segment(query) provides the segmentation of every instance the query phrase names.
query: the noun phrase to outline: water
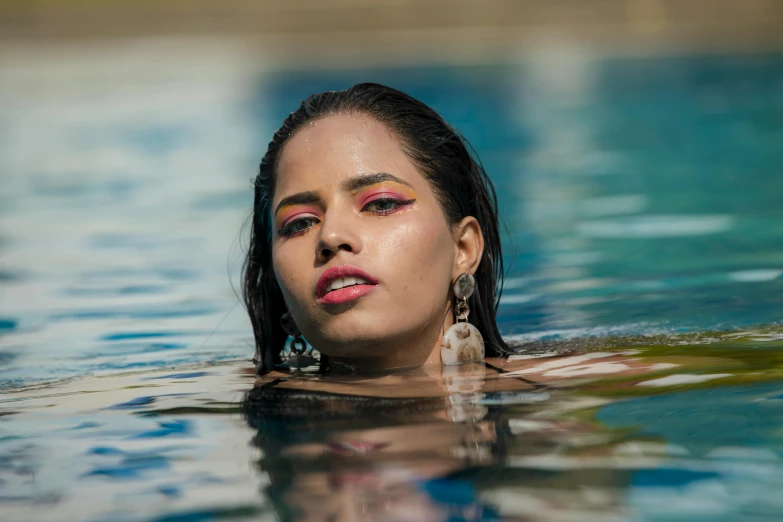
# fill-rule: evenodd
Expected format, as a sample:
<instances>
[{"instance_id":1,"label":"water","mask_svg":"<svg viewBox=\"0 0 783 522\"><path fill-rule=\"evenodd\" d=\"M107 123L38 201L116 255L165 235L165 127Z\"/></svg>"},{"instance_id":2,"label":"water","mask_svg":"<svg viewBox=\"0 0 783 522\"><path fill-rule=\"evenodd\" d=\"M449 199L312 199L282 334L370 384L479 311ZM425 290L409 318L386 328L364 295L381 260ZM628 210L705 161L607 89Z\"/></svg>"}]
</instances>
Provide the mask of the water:
<instances>
[{"instance_id":1,"label":"water","mask_svg":"<svg viewBox=\"0 0 783 522\"><path fill-rule=\"evenodd\" d=\"M596 57L580 49L547 49L515 64L295 72L265 71L258 58L222 41L177 43L158 41L100 49L5 50L0 57L0 167L4 186L0 200L0 517L4 520L181 520L310 518L393 520L769 520L780 518L781 436L776 421L780 406L783 291L783 177L783 58L777 55L627 59ZM260 402L243 414L239 403L253 385L249 328L234 294L242 251L242 226L252 199L249 180L277 122L308 92L368 79L390 83L432 104L473 142L499 190L509 276L499 315L502 332L541 356L505 362L516 376L429 376L390 384L383 400L328 395L329 388L281 397L293 406L281 414ZM377 395L360 381L340 390L351 395ZM414 390L428 399L400 398L401 390Z\"/></svg>"}]
</instances>

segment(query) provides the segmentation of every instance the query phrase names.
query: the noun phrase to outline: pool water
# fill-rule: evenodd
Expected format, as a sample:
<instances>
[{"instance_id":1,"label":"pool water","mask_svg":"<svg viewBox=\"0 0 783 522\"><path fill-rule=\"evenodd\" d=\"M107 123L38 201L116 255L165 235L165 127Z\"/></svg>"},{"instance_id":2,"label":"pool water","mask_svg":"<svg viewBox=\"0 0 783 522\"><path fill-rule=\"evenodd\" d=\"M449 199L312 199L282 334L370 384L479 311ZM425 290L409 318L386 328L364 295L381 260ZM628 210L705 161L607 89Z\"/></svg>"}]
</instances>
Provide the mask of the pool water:
<instances>
[{"instance_id":1,"label":"pool water","mask_svg":"<svg viewBox=\"0 0 783 522\"><path fill-rule=\"evenodd\" d=\"M783 437L778 422L783 394L783 176L783 56L761 55L625 59L591 56L577 49L557 49L511 64L306 71L266 71L248 55L236 60L233 49L207 45L198 64L182 60L187 50L160 43L88 53L66 50L1 55L0 170L4 185L0 201L0 516L4 520L164 521L237 520L451 520L750 521L783 519L783 504L775 495L783 477ZM347 391L314 390L277 397L292 408L277 410L267 394L242 405L255 380L249 368L253 341L235 293L251 196L249 181L274 127L307 93L369 79L392 84L433 105L473 143L498 189L509 275L500 308L500 330L525 353L492 369L409 386L402 377L381 400L361 381ZM442 395L410 396L410 390L445 389Z\"/></svg>"}]
</instances>

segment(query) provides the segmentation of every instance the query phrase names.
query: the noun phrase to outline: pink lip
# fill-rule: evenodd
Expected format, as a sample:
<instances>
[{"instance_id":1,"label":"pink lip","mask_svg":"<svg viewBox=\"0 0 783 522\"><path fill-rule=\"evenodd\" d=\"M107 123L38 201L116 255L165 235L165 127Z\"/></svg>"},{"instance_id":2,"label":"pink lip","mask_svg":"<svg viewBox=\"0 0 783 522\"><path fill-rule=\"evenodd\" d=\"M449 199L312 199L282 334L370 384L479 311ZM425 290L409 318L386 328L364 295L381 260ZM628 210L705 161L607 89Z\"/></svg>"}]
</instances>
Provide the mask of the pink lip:
<instances>
[{"instance_id":1,"label":"pink lip","mask_svg":"<svg viewBox=\"0 0 783 522\"><path fill-rule=\"evenodd\" d=\"M317 283L316 288L317 299L319 303L328 304L341 304L356 299L365 295L373 290L374 286L378 284L378 280L369 275L358 268L351 265L343 265L328 269L322 274ZM329 287L334 280L348 277L360 278L368 283L346 287L336 290L328 291Z\"/></svg>"},{"instance_id":2,"label":"pink lip","mask_svg":"<svg viewBox=\"0 0 783 522\"><path fill-rule=\"evenodd\" d=\"M376 451L387 447L390 443L376 443L360 441L350 441L346 442L334 442L327 444L327 452L343 455L364 454Z\"/></svg>"}]
</instances>

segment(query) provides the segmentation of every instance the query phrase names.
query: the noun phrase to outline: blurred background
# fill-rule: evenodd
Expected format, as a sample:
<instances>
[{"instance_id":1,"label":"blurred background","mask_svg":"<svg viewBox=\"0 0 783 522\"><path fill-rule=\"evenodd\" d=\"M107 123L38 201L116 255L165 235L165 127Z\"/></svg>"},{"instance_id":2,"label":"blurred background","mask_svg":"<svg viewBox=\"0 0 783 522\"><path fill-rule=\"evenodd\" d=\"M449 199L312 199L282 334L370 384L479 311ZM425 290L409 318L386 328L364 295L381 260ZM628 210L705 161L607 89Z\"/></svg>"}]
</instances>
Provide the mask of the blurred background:
<instances>
[{"instance_id":1,"label":"blurred background","mask_svg":"<svg viewBox=\"0 0 783 522\"><path fill-rule=\"evenodd\" d=\"M308 94L368 80L392 85L429 103L472 141L498 190L509 274L500 312L501 332L520 340L712 330L780 322L783 309L783 0L668 0L393 0L183 1L4 1L0 10L0 387L95 373L252 357L252 338L237 292L256 167L278 123Z\"/></svg>"}]
</instances>

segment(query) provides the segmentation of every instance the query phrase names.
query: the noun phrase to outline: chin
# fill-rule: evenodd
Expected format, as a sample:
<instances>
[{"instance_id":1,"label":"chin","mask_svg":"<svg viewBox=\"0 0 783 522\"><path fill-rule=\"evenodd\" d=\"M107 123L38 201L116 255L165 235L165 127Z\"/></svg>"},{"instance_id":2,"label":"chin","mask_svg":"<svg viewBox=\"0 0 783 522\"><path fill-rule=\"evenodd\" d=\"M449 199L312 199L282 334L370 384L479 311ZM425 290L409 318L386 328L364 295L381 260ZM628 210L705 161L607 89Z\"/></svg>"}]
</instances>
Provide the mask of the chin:
<instances>
[{"instance_id":1,"label":"chin","mask_svg":"<svg viewBox=\"0 0 783 522\"><path fill-rule=\"evenodd\" d=\"M320 314L315 317L315 327L324 340L336 342L350 342L355 339L372 339L383 336L383 331L388 325L383 311L377 307L366 307L361 309L353 307L342 310L337 313Z\"/></svg>"},{"instance_id":2,"label":"chin","mask_svg":"<svg viewBox=\"0 0 783 522\"><path fill-rule=\"evenodd\" d=\"M365 357L378 355L379 345L383 345L388 339L382 335L367 335L367 332L357 333L343 331L330 335L326 332L320 343L321 347L314 345L319 351L329 356L346 357Z\"/></svg>"},{"instance_id":3,"label":"chin","mask_svg":"<svg viewBox=\"0 0 783 522\"><path fill-rule=\"evenodd\" d=\"M333 321L320 332L313 346L321 352L329 356L346 357L363 357L379 355L378 350L396 337L395 332L388 332L369 324L365 321L349 320L351 321Z\"/></svg>"}]
</instances>

